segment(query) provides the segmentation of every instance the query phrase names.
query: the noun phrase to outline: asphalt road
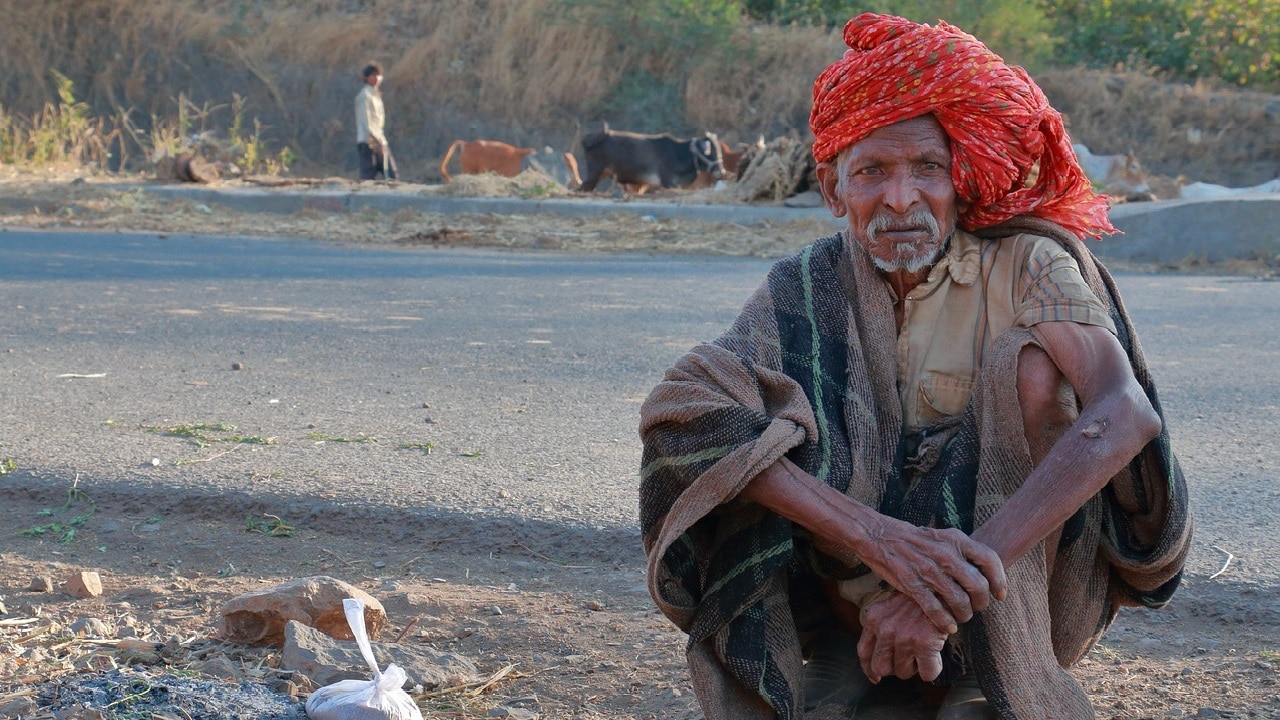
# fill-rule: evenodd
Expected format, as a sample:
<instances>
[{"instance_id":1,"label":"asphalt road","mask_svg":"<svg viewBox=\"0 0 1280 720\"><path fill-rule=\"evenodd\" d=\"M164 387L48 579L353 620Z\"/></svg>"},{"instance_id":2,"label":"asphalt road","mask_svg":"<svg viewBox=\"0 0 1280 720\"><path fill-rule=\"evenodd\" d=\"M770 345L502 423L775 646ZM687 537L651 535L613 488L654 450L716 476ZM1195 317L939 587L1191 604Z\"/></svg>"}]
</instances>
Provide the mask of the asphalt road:
<instances>
[{"instance_id":1,"label":"asphalt road","mask_svg":"<svg viewBox=\"0 0 1280 720\"><path fill-rule=\"evenodd\" d=\"M117 502L135 512L238 516L250 510L384 534L389 539L497 547L515 540L562 556L640 563L634 496L640 449L635 430L640 402L672 361L695 342L716 337L769 267L759 260L339 247L318 242L212 237L26 232L0 231L0 461L10 457L19 470L0 477L0 501L11 492L62 498L72 481L103 502ZM1177 451L1191 485L1198 535L1188 571L1202 577L1219 569L1230 551L1234 578L1274 587L1277 582L1280 444L1274 433L1280 422L1280 283L1228 277L1121 274L1119 282L1156 376ZM198 443L173 432L197 424L224 427L203 433L222 442Z\"/></svg>"}]
</instances>

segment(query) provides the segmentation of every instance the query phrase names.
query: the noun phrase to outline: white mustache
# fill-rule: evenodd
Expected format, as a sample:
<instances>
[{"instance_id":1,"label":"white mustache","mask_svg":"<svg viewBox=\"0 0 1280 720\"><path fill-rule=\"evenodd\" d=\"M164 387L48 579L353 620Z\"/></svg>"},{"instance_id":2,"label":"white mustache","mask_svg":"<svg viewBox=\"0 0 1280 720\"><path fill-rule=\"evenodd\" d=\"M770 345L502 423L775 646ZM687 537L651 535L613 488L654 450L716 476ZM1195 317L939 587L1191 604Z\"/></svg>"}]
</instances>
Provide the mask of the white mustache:
<instances>
[{"instance_id":1,"label":"white mustache","mask_svg":"<svg viewBox=\"0 0 1280 720\"><path fill-rule=\"evenodd\" d=\"M933 237L937 237L939 233L939 226L931 213L923 210L917 210L904 217L899 218L893 217L885 213L877 213L868 224L866 231L870 241L874 241L879 232L916 230L922 227L927 228Z\"/></svg>"}]
</instances>

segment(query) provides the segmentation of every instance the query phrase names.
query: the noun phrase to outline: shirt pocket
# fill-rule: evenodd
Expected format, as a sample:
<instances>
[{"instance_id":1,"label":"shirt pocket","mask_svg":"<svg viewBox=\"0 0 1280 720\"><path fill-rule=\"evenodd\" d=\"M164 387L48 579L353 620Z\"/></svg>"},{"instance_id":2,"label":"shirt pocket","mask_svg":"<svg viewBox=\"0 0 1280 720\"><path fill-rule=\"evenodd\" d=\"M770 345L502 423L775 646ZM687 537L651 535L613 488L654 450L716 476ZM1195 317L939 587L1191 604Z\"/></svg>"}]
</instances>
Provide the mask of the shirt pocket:
<instances>
[{"instance_id":1,"label":"shirt pocket","mask_svg":"<svg viewBox=\"0 0 1280 720\"><path fill-rule=\"evenodd\" d=\"M924 376L921 380L919 391L920 420L927 425L942 419L962 414L967 406L974 386L973 380L945 374L931 373Z\"/></svg>"}]
</instances>

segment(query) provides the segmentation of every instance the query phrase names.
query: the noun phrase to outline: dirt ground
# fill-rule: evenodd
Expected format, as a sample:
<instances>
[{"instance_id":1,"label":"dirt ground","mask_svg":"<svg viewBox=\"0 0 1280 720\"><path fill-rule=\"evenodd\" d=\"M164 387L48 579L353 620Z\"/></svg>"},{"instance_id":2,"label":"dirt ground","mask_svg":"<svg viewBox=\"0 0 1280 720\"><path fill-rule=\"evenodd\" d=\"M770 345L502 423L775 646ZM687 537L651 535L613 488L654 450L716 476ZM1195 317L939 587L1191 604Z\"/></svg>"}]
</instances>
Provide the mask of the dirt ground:
<instances>
[{"instance_id":1,"label":"dirt ground","mask_svg":"<svg viewBox=\"0 0 1280 720\"><path fill-rule=\"evenodd\" d=\"M31 533L50 508L46 500L18 499L0 506L0 718L196 718L178 710L143 714L127 696L81 711L56 710L60 683L129 666L145 677L214 678L230 691L241 680L289 691L275 651L225 645L215 636L219 607L232 596L297 577L325 574L351 582L384 602L391 623L378 641L420 644L469 656L491 683L465 688L423 689L414 696L428 718L540 717L700 719L683 660L684 637L656 611L644 588L643 567L543 555L523 545L484 555L388 547L370 534L330 535L307 529L276 537L215 515L160 521L134 505L98 505L71 542L59 542L56 533ZM622 215L591 218L395 215L306 213L294 216L236 213L181 201L165 201L114 179L0 169L0 226L299 236L346 243L422 243L469 246L782 256L826 228L639 220ZM1099 718L1126 720L1178 718L1280 718L1280 653L1269 630L1280 625L1280 599L1263 586L1240 586L1225 565L1220 576L1190 576L1170 607L1158 612L1125 612L1074 672L1093 698ZM60 591L62 581L79 570L97 570L105 590L100 598L76 600ZM874 709L863 717L908 720L930 717L914 705ZM165 651L148 656L131 653L129 637L165 644ZM33 579L53 579L54 591L32 591ZM458 186L447 192L495 192L492 186ZM440 188L404 187L405 192L445 192ZM528 187L504 186L507 193L531 192ZM241 717L230 712L199 717ZM0 465L0 484L11 469Z\"/></svg>"}]
</instances>

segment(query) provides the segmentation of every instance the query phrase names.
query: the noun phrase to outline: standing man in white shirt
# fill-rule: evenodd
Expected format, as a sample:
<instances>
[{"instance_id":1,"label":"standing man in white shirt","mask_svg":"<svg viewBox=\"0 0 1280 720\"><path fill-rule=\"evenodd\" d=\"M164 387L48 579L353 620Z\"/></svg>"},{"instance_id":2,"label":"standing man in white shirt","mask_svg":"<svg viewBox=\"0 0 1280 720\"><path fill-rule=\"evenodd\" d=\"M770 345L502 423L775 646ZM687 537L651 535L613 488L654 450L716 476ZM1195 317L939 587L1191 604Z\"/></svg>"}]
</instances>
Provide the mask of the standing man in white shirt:
<instances>
[{"instance_id":1,"label":"standing man in white shirt","mask_svg":"<svg viewBox=\"0 0 1280 720\"><path fill-rule=\"evenodd\" d=\"M375 61L365 67L362 72L364 85L355 98L356 134L359 159L359 179L364 180L377 179L380 174L383 179L392 180L397 178L397 171L384 130L385 113L380 91L383 75L381 65Z\"/></svg>"}]
</instances>

